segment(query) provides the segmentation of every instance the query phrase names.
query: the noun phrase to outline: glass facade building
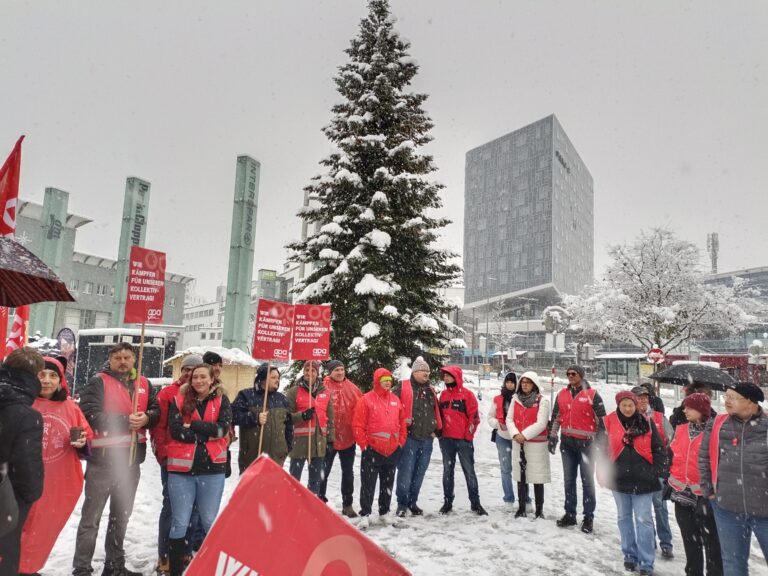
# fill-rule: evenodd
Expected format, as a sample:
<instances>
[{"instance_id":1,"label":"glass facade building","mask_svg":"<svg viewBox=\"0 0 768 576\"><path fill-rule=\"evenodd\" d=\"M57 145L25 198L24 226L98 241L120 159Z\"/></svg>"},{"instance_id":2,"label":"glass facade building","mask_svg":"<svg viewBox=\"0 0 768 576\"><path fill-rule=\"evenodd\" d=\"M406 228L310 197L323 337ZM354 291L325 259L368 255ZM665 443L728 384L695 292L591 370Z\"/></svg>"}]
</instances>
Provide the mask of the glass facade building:
<instances>
[{"instance_id":1,"label":"glass facade building","mask_svg":"<svg viewBox=\"0 0 768 576\"><path fill-rule=\"evenodd\" d=\"M467 307L483 306L487 303L532 295L542 300L557 298L560 294L577 293L594 279L594 201L592 176L555 116L551 115L545 118L469 151L466 155L464 230L464 266L465 300Z\"/></svg>"}]
</instances>

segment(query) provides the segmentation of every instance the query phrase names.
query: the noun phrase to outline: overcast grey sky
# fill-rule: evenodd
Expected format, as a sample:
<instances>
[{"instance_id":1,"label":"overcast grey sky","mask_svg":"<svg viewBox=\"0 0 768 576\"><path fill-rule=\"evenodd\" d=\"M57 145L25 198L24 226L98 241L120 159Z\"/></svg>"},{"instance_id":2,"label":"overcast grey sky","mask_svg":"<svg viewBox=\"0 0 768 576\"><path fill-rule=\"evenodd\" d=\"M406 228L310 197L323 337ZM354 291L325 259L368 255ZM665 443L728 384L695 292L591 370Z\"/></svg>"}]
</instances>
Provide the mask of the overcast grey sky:
<instances>
[{"instance_id":1,"label":"overcast grey sky","mask_svg":"<svg viewBox=\"0 0 768 576\"><path fill-rule=\"evenodd\" d=\"M296 214L306 185L330 147L319 129L329 121L331 105L338 99L332 78L366 9L364 0L211 1L3 1L0 5L0 155L4 158L19 135L25 133L20 196L41 203L45 186L70 191L70 211L95 220L78 233L77 249L115 259L126 176L139 176L153 183L147 246L168 252L169 270L197 276L199 291L210 297L216 284L225 284L236 155L249 154L262 163L254 268L282 268L285 243L301 234ZM707 231L720 232L720 271L768 265L768 106L768 2L760 1L630 2L594 1L532 2L473 0L392 0L399 33L412 42L411 54L422 64L413 89L431 95L425 106L436 125L431 146L444 185L444 213L455 222L446 231L445 245L462 251L464 156L469 149L555 112L595 179L596 272L606 266L606 245L632 240L643 227L667 225L705 249Z\"/></svg>"}]
</instances>

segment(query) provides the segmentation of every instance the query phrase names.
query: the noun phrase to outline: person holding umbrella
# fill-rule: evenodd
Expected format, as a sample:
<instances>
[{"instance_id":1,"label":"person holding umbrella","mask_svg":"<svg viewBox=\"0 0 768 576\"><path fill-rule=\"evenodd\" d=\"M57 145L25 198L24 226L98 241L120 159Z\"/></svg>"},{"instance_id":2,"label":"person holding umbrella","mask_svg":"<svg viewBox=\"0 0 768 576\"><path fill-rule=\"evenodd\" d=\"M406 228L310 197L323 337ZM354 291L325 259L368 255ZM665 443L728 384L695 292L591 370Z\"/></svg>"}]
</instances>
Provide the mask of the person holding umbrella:
<instances>
[{"instance_id":1,"label":"person holding umbrella","mask_svg":"<svg viewBox=\"0 0 768 576\"><path fill-rule=\"evenodd\" d=\"M727 389L725 393L726 414L720 414L708 422L699 451L699 468L702 494L710 501L716 520L725 576L743 576L749 573L748 563L752 532L756 536L765 558L768 558L768 425L768 416L759 403L765 400L764 394L760 387L750 382L739 382Z\"/></svg>"}]
</instances>

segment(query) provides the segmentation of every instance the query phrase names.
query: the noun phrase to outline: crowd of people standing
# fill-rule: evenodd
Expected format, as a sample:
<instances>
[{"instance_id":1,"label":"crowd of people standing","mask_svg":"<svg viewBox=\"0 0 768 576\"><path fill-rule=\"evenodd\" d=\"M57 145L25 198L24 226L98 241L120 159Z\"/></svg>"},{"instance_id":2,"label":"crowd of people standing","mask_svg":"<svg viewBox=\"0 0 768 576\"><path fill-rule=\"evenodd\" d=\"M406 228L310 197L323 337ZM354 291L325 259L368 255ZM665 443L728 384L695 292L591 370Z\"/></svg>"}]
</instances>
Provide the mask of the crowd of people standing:
<instances>
[{"instance_id":1,"label":"crowd of people standing","mask_svg":"<svg viewBox=\"0 0 768 576\"><path fill-rule=\"evenodd\" d=\"M369 393L349 380L342 361L320 362L305 362L300 377L280 392L280 370L268 364L257 368L253 386L239 392L231 405L220 383L221 357L212 352L183 357L179 379L157 392L136 370L134 348L121 342L110 350L107 364L86 383L76 404L67 390L64 358L44 358L28 347L13 351L0 368L0 459L2 511L12 510L13 522L0 523L0 574L38 574L84 490L73 563L73 576L89 576L102 514L109 501L103 576L139 575L126 566L124 540L149 442L160 467L164 501L158 519L158 574L181 575L218 515L226 477L232 473L230 446L239 433L238 469L241 475L263 453L282 466L289 457L289 472L298 482L307 467L307 488L327 503L327 482L338 454L341 471L341 514L350 518L371 517L378 484L377 512L383 516L390 514L392 495L396 496L395 517L422 516L418 499L436 440L442 455L443 516L453 513L456 459L465 478L471 512L485 517L475 470L474 441L481 419L477 397L465 384L460 366L439 367L443 391L430 380L433 369L421 356L412 361L410 378L399 382L387 368L376 369ZM551 484L550 457L559 451L563 469L564 512L555 525L592 534L596 509L595 480L614 494L624 569L652 575L657 549L665 560L674 556L667 501L672 501L686 557L686 575L747 575L752 533L766 555L768 548L768 416L761 407L764 392L752 383L739 383L725 391L725 414L714 413L710 389L694 382L686 388L686 398L667 421L664 404L649 385L618 392L615 411L609 412L579 365L567 369L568 385L558 392L551 407L549 385L534 372L508 373L486 416L499 457L501 501L517 507L513 518L528 517L531 502L534 520L544 521L545 484ZM354 510L356 447L360 448L358 511ZM579 525L577 475L581 477L582 519ZM88 461L83 478L81 459Z\"/></svg>"}]
</instances>

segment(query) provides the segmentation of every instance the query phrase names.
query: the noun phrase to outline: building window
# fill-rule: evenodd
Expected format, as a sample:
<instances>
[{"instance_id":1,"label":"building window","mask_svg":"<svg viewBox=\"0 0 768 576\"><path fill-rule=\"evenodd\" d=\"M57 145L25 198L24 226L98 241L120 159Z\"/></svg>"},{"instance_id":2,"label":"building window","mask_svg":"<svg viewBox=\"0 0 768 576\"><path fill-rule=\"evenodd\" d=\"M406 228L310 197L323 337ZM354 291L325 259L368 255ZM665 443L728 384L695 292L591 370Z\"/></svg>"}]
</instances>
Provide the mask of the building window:
<instances>
[{"instance_id":1,"label":"building window","mask_svg":"<svg viewBox=\"0 0 768 576\"><path fill-rule=\"evenodd\" d=\"M169 306L172 307L176 307L176 298L174 297L170 297L169 300Z\"/></svg>"},{"instance_id":2,"label":"building window","mask_svg":"<svg viewBox=\"0 0 768 576\"><path fill-rule=\"evenodd\" d=\"M80 321L79 325L80 329L89 329L95 327L96 317L96 312L93 310L84 310L80 310Z\"/></svg>"},{"instance_id":3,"label":"building window","mask_svg":"<svg viewBox=\"0 0 768 576\"><path fill-rule=\"evenodd\" d=\"M70 280L69 289L72 291L77 291L79 288L79 280L77 279L72 279Z\"/></svg>"},{"instance_id":4,"label":"building window","mask_svg":"<svg viewBox=\"0 0 768 576\"><path fill-rule=\"evenodd\" d=\"M83 293L86 294L93 294L93 283L91 282L85 282L84 284ZM82 327L82 322L81 325Z\"/></svg>"},{"instance_id":5,"label":"building window","mask_svg":"<svg viewBox=\"0 0 768 576\"><path fill-rule=\"evenodd\" d=\"M221 340L222 338L222 332L219 332L218 335L218 339Z\"/></svg>"},{"instance_id":6,"label":"building window","mask_svg":"<svg viewBox=\"0 0 768 576\"><path fill-rule=\"evenodd\" d=\"M107 285L102 284L98 284L97 287L97 295L104 296L107 294Z\"/></svg>"},{"instance_id":7,"label":"building window","mask_svg":"<svg viewBox=\"0 0 768 576\"><path fill-rule=\"evenodd\" d=\"M216 338L216 334L215 332L211 332L210 334L210 338L211 340L215 340Z\"/></svg>"},{"instance_id":8,"label":"building window","mask_svg":"<svg viewBox=\"0 0 768 576\"><path fill-rule=\"evenodd\" d=\"M205 340L206 338L206 332L201 332L201 336L200 338L201 340Z\"/></svg>"}]
</instances>

